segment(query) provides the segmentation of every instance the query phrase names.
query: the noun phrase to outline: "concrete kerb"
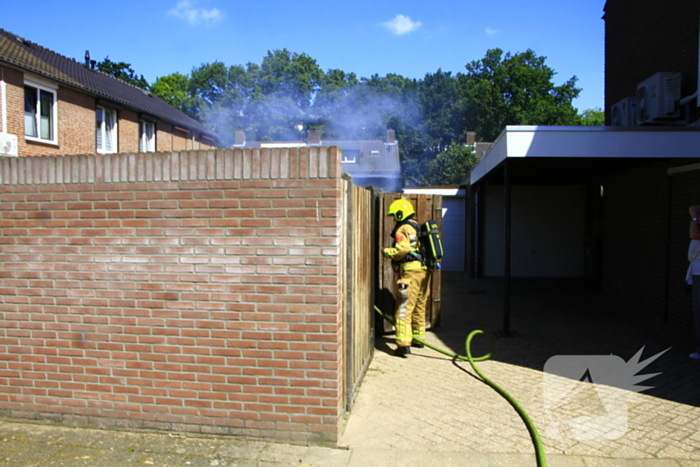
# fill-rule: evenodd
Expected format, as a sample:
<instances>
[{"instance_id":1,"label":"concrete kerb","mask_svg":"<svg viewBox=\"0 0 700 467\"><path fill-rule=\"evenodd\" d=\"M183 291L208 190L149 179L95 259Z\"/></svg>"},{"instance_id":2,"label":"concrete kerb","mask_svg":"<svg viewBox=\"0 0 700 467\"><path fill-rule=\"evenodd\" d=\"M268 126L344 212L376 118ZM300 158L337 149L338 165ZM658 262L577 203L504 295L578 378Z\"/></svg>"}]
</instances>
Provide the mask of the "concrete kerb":
<instances>
[{"instance_id":1,"label":"concrete kerb","mask_svg":"<svg viewBox=\"0 0 700 467\"><path fill-rule=\"evenodd\" d=\"M246 467L250 466L363 467L376 466L397 467L408 465L455 467L460 466L492 467L497 466L532 466L536 464L532 454L416 450L404 449L366 448L340 449L298 446L231 439L230 437L215 437L193 438L191 434L184 436L153 433L116 433L111 431L47 426L13 422L0 422L0 465L24 467L29 466L81 466L116 467L144 465L159 466L196 466L216 467L233 466ZM697 461L685 459L635 459L549 454L548 465L556 467L608 467L619 466L642 467L688 467L700 465Z\"/></svg>"}]
</instances>

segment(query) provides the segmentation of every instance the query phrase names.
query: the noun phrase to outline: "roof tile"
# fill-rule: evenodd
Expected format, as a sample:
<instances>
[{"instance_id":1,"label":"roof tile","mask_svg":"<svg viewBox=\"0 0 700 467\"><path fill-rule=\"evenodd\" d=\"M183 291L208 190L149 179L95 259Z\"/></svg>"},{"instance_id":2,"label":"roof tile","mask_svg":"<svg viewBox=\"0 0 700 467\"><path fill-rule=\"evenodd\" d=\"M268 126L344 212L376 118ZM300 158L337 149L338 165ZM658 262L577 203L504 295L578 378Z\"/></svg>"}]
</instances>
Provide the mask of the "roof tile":
<instances>
[{"instance_id":1,"label":"roof tile","mask_svg":"<svg viewBox=\"0 0 700 467\"><path fill-rule=\"evenodd\" d=\"M0 61L31 72L57 81L65 85L77 88L85 92L104 98L164 120L214 137L219 137L213 131L151 93L79 62L74 59L68 58L0 28Z\"/></svg>"}]
</instances>

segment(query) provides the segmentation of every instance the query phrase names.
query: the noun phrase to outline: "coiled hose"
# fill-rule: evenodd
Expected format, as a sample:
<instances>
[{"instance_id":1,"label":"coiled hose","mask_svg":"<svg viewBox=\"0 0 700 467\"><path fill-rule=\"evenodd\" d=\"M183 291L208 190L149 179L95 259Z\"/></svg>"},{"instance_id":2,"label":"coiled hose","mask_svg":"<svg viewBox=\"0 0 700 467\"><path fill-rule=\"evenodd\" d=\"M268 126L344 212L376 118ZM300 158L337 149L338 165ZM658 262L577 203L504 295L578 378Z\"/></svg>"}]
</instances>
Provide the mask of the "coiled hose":
<instances>
[{"instance_id":1,"label":"coiled hose","mask_svg":"<svg viewBox=\"0 0 700 467\"><path fill-rule=\"evenodd\" d=\"M473 330L467 337L465 341L465 348L466 356L459 355L445 350L431 344L415 337L414 340L436 351L454 359L468 361L475 373L480 377L483 382L490 386L509 402L519 415L525 424L529 432L534 445L537 462L538 467L546 467L547 463L543 445L538 430L529 416L522 407L512 396L490 379L483 374L478 368L475 363L487 360L491 358L494 345L493 337L489 334L481 330ZM475 336L482 334L488 338L491 347L491 351L483 356L477 357L472 356L471 349L471 342ZM395 325L394 320L387 316L376 306L373 308L386 320L393 325Z\"/></svg>"}]
</instances>

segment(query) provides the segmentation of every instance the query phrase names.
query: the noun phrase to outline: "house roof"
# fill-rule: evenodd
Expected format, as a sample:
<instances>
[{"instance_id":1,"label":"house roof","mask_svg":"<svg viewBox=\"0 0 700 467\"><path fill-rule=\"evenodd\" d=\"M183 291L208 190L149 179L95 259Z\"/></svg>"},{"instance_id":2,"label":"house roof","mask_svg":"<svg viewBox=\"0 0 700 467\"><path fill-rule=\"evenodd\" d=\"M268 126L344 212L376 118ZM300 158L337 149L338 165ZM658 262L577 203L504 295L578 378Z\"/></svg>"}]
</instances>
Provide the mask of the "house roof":
<instances>
[{"instance_id":1,"label":"house roof","mask_svg":"<svg viewBox=\"0 0 700 467\"><path fill-rule=\"evenodd\" d=\"M217 134L200 123L151 93L77 61L59 54L0 28L0 63L4 63L94 95L189 129L217 138Z\"/></svg>"},{"instance_id":2,"label":"house roof","mask_svg":"<svg viewBox=\"0 0 700 467\"><path fill-rule=\"evenodd\" d=\"M450 196L451 197L465 197L467 192L465 186L430 186L428 187L416 187L404 188L403 193L406 194L419 194L440 195L444 197Z\"/></svg>"},{"instance_id":3,"label":"house roof","mask_svg":"<svg viewBox=\"0 0 700 467\"><path fill-rule=\"evenodd\" d=\"M491 149L469 173L467 182L472 185L483 180L501 182L504 177L504 163L508 161L509 180L514 183L566 183L592 179L617 170L655 160L666 159L673 165L688 164L689 160L700 158L700 127L687 126L683 127L585 127L507 126L494 143Z\"/></svg>"},{"instance_id":4,"label":"house roof","mask_svg":"<svg viewBox=\"0 0 700 467\"><path fill-rule=\"evenodd\" d=\"M322 140L323 146L338 146L343 152L343 156L342 171L354 176L400 176L401 171L398 150L398 144L388 144L382 141L358 141ZM355 162L348 162L353 159Z\"/></svg>"},{"instance_id":5,"label":"house roof","mask_svg":"<svg viewBox=\"0 0 700 467\"><path fill-rule=\"evenodd\" d=\"M474 143L474 154L480 159L489 151L493 144L494 143L488 142L476 142L478 143Z\"/></svg>"},{"instance_id":6,"label":"house roof","mask_svg":"<svg viewBox=\"0 0 700 467\"><path fill-rule=\"evenodd\" d=\"M352 140L324 140L317 144L313 144L303 141L246 142L244 146L235 147L290 147L336 146L342 150L342 172L347 173L355 177L401 178L401 170L398 143L389 143L379 140L356 141Z\"/></svg>"}]
</instances>

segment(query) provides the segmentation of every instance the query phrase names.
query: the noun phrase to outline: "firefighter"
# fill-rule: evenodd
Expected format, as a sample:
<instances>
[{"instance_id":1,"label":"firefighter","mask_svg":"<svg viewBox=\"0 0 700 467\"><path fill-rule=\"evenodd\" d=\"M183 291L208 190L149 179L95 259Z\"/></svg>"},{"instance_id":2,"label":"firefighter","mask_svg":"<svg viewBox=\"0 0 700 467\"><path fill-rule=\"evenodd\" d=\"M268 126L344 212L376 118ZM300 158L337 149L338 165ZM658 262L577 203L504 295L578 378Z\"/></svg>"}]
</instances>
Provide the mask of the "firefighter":
<instances>
[{"instance_id":1,"label":"firefighter","mask_svg":"<svg viewBox=\"0 0 700 467\"><path fill-rule=\"evenodd\" d=\"M398 266L401 275L397 282L398 294L395 315L396 339L397 347L394 354L405 359L410 352L411 346L420 348L424 345L413 338L424 339L426 330L426 308L430 290L431 274L424 262L420 252L419 224L414 219L415 211L411 203L403 198L393 202L390 206L387 215L394 217L396 223L391 235L394 240L394 248L383 248L383 256L391 259L393 264Z\"/></svg>"}]
</instances>

